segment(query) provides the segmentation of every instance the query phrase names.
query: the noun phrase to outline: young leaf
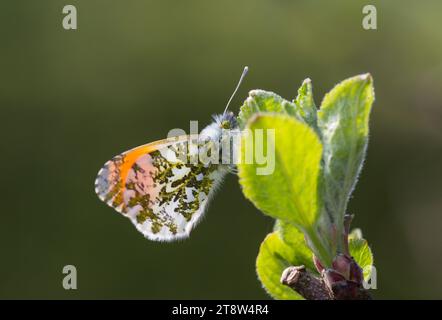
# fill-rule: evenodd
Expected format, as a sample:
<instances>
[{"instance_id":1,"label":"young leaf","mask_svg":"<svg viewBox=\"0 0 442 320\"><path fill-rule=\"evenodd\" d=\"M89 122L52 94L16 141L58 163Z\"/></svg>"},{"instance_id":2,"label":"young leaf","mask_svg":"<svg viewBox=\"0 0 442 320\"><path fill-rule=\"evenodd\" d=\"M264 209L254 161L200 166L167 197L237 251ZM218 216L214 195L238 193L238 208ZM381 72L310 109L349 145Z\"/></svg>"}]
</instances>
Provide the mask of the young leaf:
<instances>
[{"instance_id":1,"label":"young leaf","mask_svg":"<svg viewBox=\"0 0 442 320\"><path fill-rule=\"evenodd\" d=\"M317 109L313 98L312 85L311 80L308 78L304 80L302 86L298 90L298 94L294 102L295 102L298 108L299 113L308 125L318 131L317 122Z\"/></svg>"},{"instance_id":2,"label":"young leaf","mask_svg":"<svg viewBox=\"0 0 442 320\"><path fill-rule=\"evenodd\" d=\"M318 137L311 128L292 117L275 114L259 114L249 121L242 137L241 150L241 162L238 166L240 182L245 196L253 202L255 206L269 216L292 222L303 228L308 229L313 226L317 218L320 206L320 200L318 196L318 177L320 169L320 163L322 152L322 146ZM263 165L258 164L256 160L256 150L267 150L267 167L273 160L273 172L262 175L258 174ZM267 133L267 138L271 135L271 130L274 130L274 142L270 139L256 139L258 130L262 130ZM247 164L245 160L251 151L254 155L253 163ZM253 148L250 148L251 140Z\"/></svg>"},{"instance_id":3,"label":"young leaf","mask_svg":"<svg viewBox=\"0 0 442 320\"><path fill-rule=\"evenodd\" d=\"M324 168L324 198L327 211L334 217L337 228L342 228L344 215L349 197L354 187L364 159L367 145L369 116L374 97L372 79L369 73L348 79L340 83L325 96L318 114L318 122L324 146L323 164ZM337 234L342 233L340 229ZM342 248L342 243L338 245Z\"/></svg>"},{"instance_id":4,"label":"young leaf","mask_svg":"<svg viewBox=\"0 0 442 320\"><path fill-rule=\"evenodd\" d=\"M349 239L363 239L363 237L361 229L357 228L354 228L349 235Z\"/></svg>"},{"instance_id":5,"label":"young leaf","mask_svg":"<svg viewBox=\"0 0 442 320\"><path fill-rule=\"evenodd\" d=\"M367 282L370 277L371 273L371 267L374 261L372 252L366 240L362 238L362 234L361 234L359 229L355 229L349 236L349 250L351 255L355 260L359 266L363 269L364 278Z\"/></svg>"},{"instance_id":6,"label":"young leaf","mask_svg":"<svg viewBox=\"0 0 442 320\"><path fill-rule=\"evenodd\" d=\"M299 261L298 265L303 265L312 272L315 272L316 269L313 262L313 255L311 249L307 246L304 234L295 226L293 224L279 220L277 220L275 226L275 230L279 235L282 240L295 251L296 260Z\"/></svg>"},{"instance_id":7,"label":"young leaf","mask_svg":"<svg viewBox=\"0 0 442 320\"><path fill-rule=\"evenodd\" d=\"M286 114L291 115L296 115L296 105L293 103L284 99L278 95L272 92L261 90L253 90L249 92L249 96L241 107L238 117L238 121L242 129L246 126L247 122L251 117L257 113L262 112L269 112Z\"/></svg>"},{"instance_id":8,"label":"young leaf","mask_svg":"<svg viewBox=\"0 0 442 320\"><path fill-rule=\"evenodd\" d=\"M299 300L304 299L292 289L280 283L280 278L283 271L290 266L303 264L296 257L295 247L289 246L282 241L277 232L273 232L267 236L261 244L256 262L256 269L258 277L260 280L267 293L275 299L286 300Z\"/></svg>"}]
</instances>

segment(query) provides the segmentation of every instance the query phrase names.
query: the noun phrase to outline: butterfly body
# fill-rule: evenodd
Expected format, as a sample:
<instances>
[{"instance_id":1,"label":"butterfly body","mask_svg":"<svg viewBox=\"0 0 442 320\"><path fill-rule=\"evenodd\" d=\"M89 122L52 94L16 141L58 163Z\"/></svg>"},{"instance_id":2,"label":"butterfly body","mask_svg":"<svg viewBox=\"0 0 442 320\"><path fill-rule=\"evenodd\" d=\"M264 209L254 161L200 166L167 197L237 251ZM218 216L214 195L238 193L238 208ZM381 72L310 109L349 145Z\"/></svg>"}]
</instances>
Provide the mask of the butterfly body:
<instances>
[{"instance_id":1,"label":"butterfly body","mask_svg":"<svg viewBox=\"0 0 442 320\"><path fill-rule=\"evenodd\" d=\"M95 191L100 199L131 220L137 229L148 239L160 241L169 241L188 237L192 229L201 219L207 207L209 201L225 175L233 168L231 163L203 161L199 158L200 152L215 142L218 146L226 130L235 134L239 132L235 117L231 112L215 117L215 121L204 129L198 137L184 136L158 141L135 148L119 155L107 162L99 172L95 184Z\"/></svg>"}]
</instances>

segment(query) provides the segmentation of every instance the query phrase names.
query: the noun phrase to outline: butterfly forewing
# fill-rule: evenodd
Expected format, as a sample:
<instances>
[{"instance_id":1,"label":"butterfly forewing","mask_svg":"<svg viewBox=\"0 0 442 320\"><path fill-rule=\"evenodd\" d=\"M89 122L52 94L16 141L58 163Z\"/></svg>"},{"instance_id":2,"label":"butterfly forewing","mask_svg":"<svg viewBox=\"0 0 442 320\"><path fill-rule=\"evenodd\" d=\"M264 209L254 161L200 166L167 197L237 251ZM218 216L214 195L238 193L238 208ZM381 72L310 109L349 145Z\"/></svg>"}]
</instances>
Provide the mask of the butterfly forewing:
<instances>
[{"instance_id":1,"label":"butterfly forewing","mask_svg":"<svg viewBox=\"0 0 442 320\"><path fill-rule=\"evenodd\" d=\"M135 226L143 235L152 240L169 241L181 238L187 237L191 230L200 219L214 190L226 172L224 167L214 164L206 164L196 161L198 151L188 147L190 136L182 136L174 138L158 141L135 148L115 157L106 163L99 172L95 184L96 192L100 199L130 219Z\"/></svg>"}]
</instances>

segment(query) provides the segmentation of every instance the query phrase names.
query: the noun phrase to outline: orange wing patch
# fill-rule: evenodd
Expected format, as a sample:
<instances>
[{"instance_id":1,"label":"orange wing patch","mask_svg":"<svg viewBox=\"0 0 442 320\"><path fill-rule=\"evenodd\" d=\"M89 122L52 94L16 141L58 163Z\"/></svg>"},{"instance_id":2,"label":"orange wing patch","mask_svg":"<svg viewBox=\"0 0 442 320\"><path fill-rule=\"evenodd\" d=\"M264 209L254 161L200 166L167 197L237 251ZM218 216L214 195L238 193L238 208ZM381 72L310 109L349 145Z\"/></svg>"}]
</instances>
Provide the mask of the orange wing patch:
<instances>
[{"instance_id":1,"label":"orange wing patch","mask_svg":"<svg viewBox=\"0 0 442 320\"><path fill-rule=\"evenodd\" d=\"M107 162L98 173L95 183L95 190L100 199L118 211L124 214L124 203L123 194L126 188L127 176L137 160L143 155L147 155L162 148L165 148L175 143L188 140L188 136L180 136L180 137L161 140L140 146L116 156Z\"/></svg>"}]
</instances>

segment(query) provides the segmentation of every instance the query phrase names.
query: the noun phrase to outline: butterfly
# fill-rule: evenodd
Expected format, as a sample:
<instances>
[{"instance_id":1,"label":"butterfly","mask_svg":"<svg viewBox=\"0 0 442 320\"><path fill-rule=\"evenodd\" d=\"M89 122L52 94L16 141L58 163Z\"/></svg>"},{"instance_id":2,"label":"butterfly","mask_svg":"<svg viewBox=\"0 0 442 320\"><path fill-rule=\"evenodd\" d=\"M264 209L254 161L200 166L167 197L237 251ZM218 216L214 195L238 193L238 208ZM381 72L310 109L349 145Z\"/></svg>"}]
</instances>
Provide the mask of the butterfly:
<instances>
[{"instance_id":1,"label":"butterfly","mask_svg":"<svg viewBox=\"0 0 442 320\"><path fill-rule=\"evenodd\" d=\"M221 154L221 150L211 147L223 145L225 138L230 144L230 138L239 133L238 123L233 113L226 110L249 68L245 67L240 79L233 93L228 102L223 114L214 116L214 122L204 128L199 135L185 135L166 139L146 144L127 151L112 158L99 170L95 183L95 192L101 200L130 220L139 232L149 239L159 241L173 241L178 239L187 238L192 230L203 217L209 201L227 173L234 170L234 163L227 161L204 161L199 155L208 154L213 150Z\"/></svg>"}]
</instances>

